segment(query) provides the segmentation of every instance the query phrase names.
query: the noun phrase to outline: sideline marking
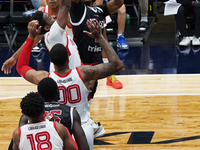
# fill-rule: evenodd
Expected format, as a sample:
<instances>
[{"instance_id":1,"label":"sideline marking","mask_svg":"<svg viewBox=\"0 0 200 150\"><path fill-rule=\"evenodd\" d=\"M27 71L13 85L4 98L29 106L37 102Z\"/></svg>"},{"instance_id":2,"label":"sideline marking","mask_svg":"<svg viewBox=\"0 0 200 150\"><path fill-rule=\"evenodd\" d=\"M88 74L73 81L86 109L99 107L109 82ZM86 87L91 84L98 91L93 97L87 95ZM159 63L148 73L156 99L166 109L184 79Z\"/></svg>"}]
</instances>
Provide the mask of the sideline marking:
<instances>
[{"instance_id":1,"label":"sideline marking","mask_svg":"<svg viewBox=\"0 0 200 150\"><path fill-rule=\"evenodd\" d=\"M98 95L94 96L94 98L97 97L97 98L104 97L117 97L132 96L181 96L186 95L190 96L191 95L196 96L200 95L200 93L176 93L172 94L131 94L117 95ZM24 96L15 96L13 97L6 97L0 98L0 100L8 99L21 98Z\"/></svg>"},{"instance_id":2,"label":"sideline marking","mask_svg":"<svg viewBox=\"0 0 200 150\"><path fill-rule=\"evenodd\" d=\"M187 96L192 95L200 95L200 93L176 93L172 94L130 94L116 95L97 95L93 97L112 97L117 96L115 97L128 96L178 96L189 95Z\"/></svg>"},{"instance_id":3,"label":"sideline marking","mask_svg":"<svg viewBox=\"0 0 200 150\"><path fill-rule=\"evenodd\" d=\"M0 98L0 100L8 99L21 98L24 96L15 96L13 97L6 97Z\"/></svg>"}]
</instances>

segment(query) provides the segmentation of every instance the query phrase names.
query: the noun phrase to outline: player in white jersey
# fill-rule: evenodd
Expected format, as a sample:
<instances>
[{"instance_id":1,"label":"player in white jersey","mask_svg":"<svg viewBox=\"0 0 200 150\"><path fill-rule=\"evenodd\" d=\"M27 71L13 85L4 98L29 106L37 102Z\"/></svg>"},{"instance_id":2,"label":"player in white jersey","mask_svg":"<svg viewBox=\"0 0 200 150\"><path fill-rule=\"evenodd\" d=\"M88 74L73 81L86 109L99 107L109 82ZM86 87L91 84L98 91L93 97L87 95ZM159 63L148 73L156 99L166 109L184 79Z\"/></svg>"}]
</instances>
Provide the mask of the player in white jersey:
<instances>
[{"instance_id":1,"label":"player in white jersey","mask_svg":"<svg viewBox=\"0 0 200 150\"><path fill-rule=\"evenodd\" d=\"M53 46L50 52L50 60L54 63L55 69L55 74L62 78L68 76L71 72L76 75L80 77L75 78L74 75L71 78L63 80L55 80L57 84L63 82L63 83L68 82L72 84L67 87L59 87L59 89L62 93L64 95L63 99L65 100L66 105L70 104L76 106L76 102L83 100L85 101L79 103L81 104L85 102L88 97L86 97L89 93L90 82L93 80L101 79L118 72L123 68L123 65L115 51L103 37L100 30L100 26L98 22L94 22L94 19L91 23L88 19L87 24L91 32L84 32L90 36L95 38L104 49L108 57L109 63L101 64L94 66L87 65L81 66L76 69L71 70L69 67L69 60L68 53L65 46L62 44L57 44ZM29 23L28 27L29 31L29 35L26 41L26 43L19 57L17 65L17 69L18 73L22 75L26 80L37 85L39 81L48 76L52 76L46 71L37 71L30 67L28 65L31 49L35 36L40 33L42 27L41 26L37 29L38 24L39 24L37 20L34 20ZM88 119L87 115L84 120L80 120L83 122L82 127L85 132L88 127L88 133L85 133L87 139L92 139L88 143L91 150L93 146L93 132L93 127L91 130L91 126L89 122L83 123ZM82 89L85 93L83 95L81 92ZM80 89L78 83L82 84ZM75 91L79 94L74 95ZM83 110L77 110L84 112L85 107ZM77 81L72 83L75 79ZM84 90L81 88L85 86ZM83 84L79 81L82 80ZM66 4L67 2L70 0L66 0ZM87 134L91 135L87 137Z\"/></svg>"},{"instance_id":2,"label":"player in white jersey","mask_svg":"<svg viewBox=\"0 0 200 150\"><path fill-rule=\"evenodd\" d=\"M71 24L70 26L70 22L68 19L68 23L66 25L65 30L68 35L73 39L73 32ZM41 8L40 10L44 12L50 14L48 15L52 15L50 13L49 7L47 4L46 6ZM56 16L57 16L57 15L56 14Z\"/></svg>"},{"instance_id":3,"label":"player in white jersey","mask_svg":"<svg viewBox=\"0 0 200 150\"><path fill-rule=\"evenodd\" d=\"M94 136L92 125L91 127L89 120L90 118L90 109L88 109L88 103L90 100L90 92L83 82L82 77L77 67L76 69L72 69L64 76L60 76L56 71L49 74L49 78L50 76L55 82L56 80L60 93L60 100L59 102L67 105L76 109L80 116L81 121L81 125L85 133L85 134L91 150L93 146L93 142ZM67 93L67 97L66 95Z\"/></svg>"},{"instance_id":4,"label":"player in white jersey","mask_svg":"<svg viewBox=\"0 0 200 150\"><path fill-rule=\"evenodd\" d=\"M65 127L61 124L57 122L51 122L47 120L46 119L45 121L43 116L45 111L44 108L44 99L37 93L32 92L28 94L21 100L20 106L24 115L28 116L29 120L29 123L23 126L16 129L13 133L13 150L38 150L42 149L57 150L66 150L68 149L75 150L77 149L70 138L70 136L68 132Z\"/></svg>"},{"instance_id":5,"label":"player in white jersey","mask_svg":"<svg viewBox=\"0 0 200 150\"><path fill-rule=\"evenodd\" d=\"M45 34L45 43L48 49L48 50L52 50L51 49L55 44L59 43L63 44L66 48L68 52L69 56L69 65L71 69L75 68L76 67L81 66L81 62L78 50L76 45L72 38L66 34L65 29L62 28L61 25L60 26L56 20L52 25L50 29L50 31ZM53 72L55 70L52 63L51 62L49 71L50 73Z\"/></svg>"}]
</instances>

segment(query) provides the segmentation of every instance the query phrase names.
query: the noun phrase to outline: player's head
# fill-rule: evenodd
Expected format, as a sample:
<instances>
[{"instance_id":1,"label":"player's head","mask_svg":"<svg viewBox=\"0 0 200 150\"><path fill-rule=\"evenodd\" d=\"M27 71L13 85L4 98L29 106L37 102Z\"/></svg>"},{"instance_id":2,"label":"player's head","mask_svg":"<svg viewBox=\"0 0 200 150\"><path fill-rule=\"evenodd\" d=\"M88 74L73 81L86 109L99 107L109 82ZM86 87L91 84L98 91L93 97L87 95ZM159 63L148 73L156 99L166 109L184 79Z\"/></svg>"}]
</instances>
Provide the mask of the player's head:
<instances>
[{"instance_id":1,"label":"player's head","mask_svg":"<svg viewBox=\"0 0 200 150\"><path fill-rule=\"evenodd\" d=\"M46 2L49 8L51 9L55 9L59 8L59 0L46 0Z\"/></svg>"},{"instance_id":2,"label":"player's head","mask_svg":"<svg viewBox=\"0 0 200 150\"><path fill-rule=\"evenodd\" d=\"M55 19L55 18L51 16L47 13L41 11L37 11L36 14L35 12L31 18L31 20L38 20L39 24L39 26L42 26L41 33L39 34L44 34L49 31L52 24L54 23Z\"/></svg>"},{"instance_id":3,"label":"player's head","mask_svg":"<svg viewBox=\"0 0 200 150\"><path fill-rule=\"evenodd\" d=\"M57 43L59 44L55 44L51 49L49 54L50 58L50 61L57 67L63 67L67 64L66 63L68 64L69 60L68 62L69 59L68 56L68 52L66 48L63 44Z\"/></svg>"},{"instance_id":4,"label":"player's head","mask_svg":"<svg viewBox=\"0 0 200 150\"><path fill-rule=\"evenodd\" d=\"M40 116L44 114L44 99L39 93L35 92L31 92L26 95L26 96L22 98L22 100L20 104L21 110L23 114L31 118L35 118Z\"/></svg>"},{"instance_id":5,"label":"player's head","mask_svg":"<svg viewBox=\"0 0 200 150\"><path fill-rule=\"evenodd\" d=\"M37 87L39 93L44 99L45 97L45 102L58 101L59 99L59 90L57 85L55 81L51 78L45 77L47 78L42 79L39 83Z\"/></svg>"}]
</instances>

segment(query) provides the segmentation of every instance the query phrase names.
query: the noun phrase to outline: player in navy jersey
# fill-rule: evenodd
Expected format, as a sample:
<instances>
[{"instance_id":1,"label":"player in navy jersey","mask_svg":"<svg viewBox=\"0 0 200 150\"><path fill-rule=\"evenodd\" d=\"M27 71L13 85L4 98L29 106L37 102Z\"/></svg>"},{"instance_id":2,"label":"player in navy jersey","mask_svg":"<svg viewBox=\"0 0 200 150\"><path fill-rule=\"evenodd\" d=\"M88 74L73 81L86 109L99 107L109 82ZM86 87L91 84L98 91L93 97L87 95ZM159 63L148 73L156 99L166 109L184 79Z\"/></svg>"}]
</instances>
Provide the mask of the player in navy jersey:
<instances>
[{"instance_id":1,"label":"player in navy jersey","mask_svg":"<svg viewBox=\"0 0 200 150\"><path fill-rule=\"evenodd\" d=\"M72 26L74 36L74 40L78 47L78 48L82 63L87 65L91 65L93 66L99 64L102 56L102 47L101 47L96 39L92 38L86 34L83 33L84 30L89 32L89 28L87 26L86 21L89 20L98 20L103 33L103 30L105 26L105 17L116 12L123 4L123 0L115 0L111 1L106 4L103 4L96 7L92 7L92 0L72 0L72 2L70 12L70 22ZM99 137L105 134L105 131L103 127L100 123L96 124L92 119L90 121L92 126L93 126L95 134L94 137ZM122 83L117 80L114 75L107 77L107 85L111 85L114 88L118 89L123 87ZM91 100L93 97L98 83L96 82L91 95ZM105 54L103 57L107 57ZM97 127L102 127L100 128Z\"/></svg>"},{"instance_id":2,"label":"player in navy jersey","mask_svg":"<svg viewBox=\"0 0 200 150\"><path fill-rule=\"evenodd\" d=\"M115 0L111 1L106 4L100 5L96 7L92 7L92 0L72 0L72 5L70 11L70 22L73 28L74 40L78 47L81 60L84 64L95 65L99 63L102 55L103 54L103 60L105 64L109 61L105 58L107 57L104 52L102 53L102 49L99 44L96 40L91 38L84 34L83 33L84 30L89 31L89 30L86 24L86 20L88 19L93 20L97 19L100 23L100 24L102 31L105 26L105 17L116 12L123 4L123 0ZM122 83L116 79L114 75L113 75L109 77L108 76L106 84L116 89L119 89L123 87ZM94 91L95 93L95 89L94 87Z\"/></svg>"},{"instance_id":3,"label":"player in navy jersey","mask_svg":"<svg viewBox=\"0 0 200 150\"><path fill-rule=\"evenodd\" d=\"M76 110L68 106L58 102L59 98L60 99L58 86L57 85L55 81L51 78L43 78L39 83L37 87L38 91L39 92L41 96L45 98L45 116L48 114L52 114L52 121L56 121L61 123L68 128L69 132L73 135L78 146L79 150L89 150L89 147L86 138L85 134L81 126L80 116Z\"/></svg>"}]
</instances>

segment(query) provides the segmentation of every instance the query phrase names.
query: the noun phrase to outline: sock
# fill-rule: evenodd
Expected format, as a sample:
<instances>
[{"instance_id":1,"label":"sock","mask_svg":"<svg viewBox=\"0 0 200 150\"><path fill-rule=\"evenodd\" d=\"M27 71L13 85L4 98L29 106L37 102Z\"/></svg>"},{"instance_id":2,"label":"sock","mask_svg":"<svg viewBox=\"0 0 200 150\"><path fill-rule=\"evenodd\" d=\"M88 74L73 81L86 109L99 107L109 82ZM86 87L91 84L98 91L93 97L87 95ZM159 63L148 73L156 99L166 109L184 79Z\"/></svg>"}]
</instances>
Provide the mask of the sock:
<instances>
[{"instance_id":1,"label":"sock","mask_svg":"<svg viewBox=\"0 0 200 150\"><path fill-rule=\"evenodd\" d=\"M119 37L120 36L124 34L118 34L118 39Z\"/></svg>"},{"instance_id":2,"label":"sock","mask_svg":"<svg viewBox=\"0 0 200 150\"><path fill-rule=\"evenodd\" d=\"M148 22L148 20L147 16L143 16L142 18L141 16L141 22L144 21L144 22Z\"/></svg>"},{"instance_id":3,"label":"sock","mask_svg":"<svg viewBox=\"0 0 200 150\"><path fill-rule=\"evenodd\" d=\"M108 61L109 63L108 58L103 58L103 63L108 63Z\"/></svg>"}]
</instances>

